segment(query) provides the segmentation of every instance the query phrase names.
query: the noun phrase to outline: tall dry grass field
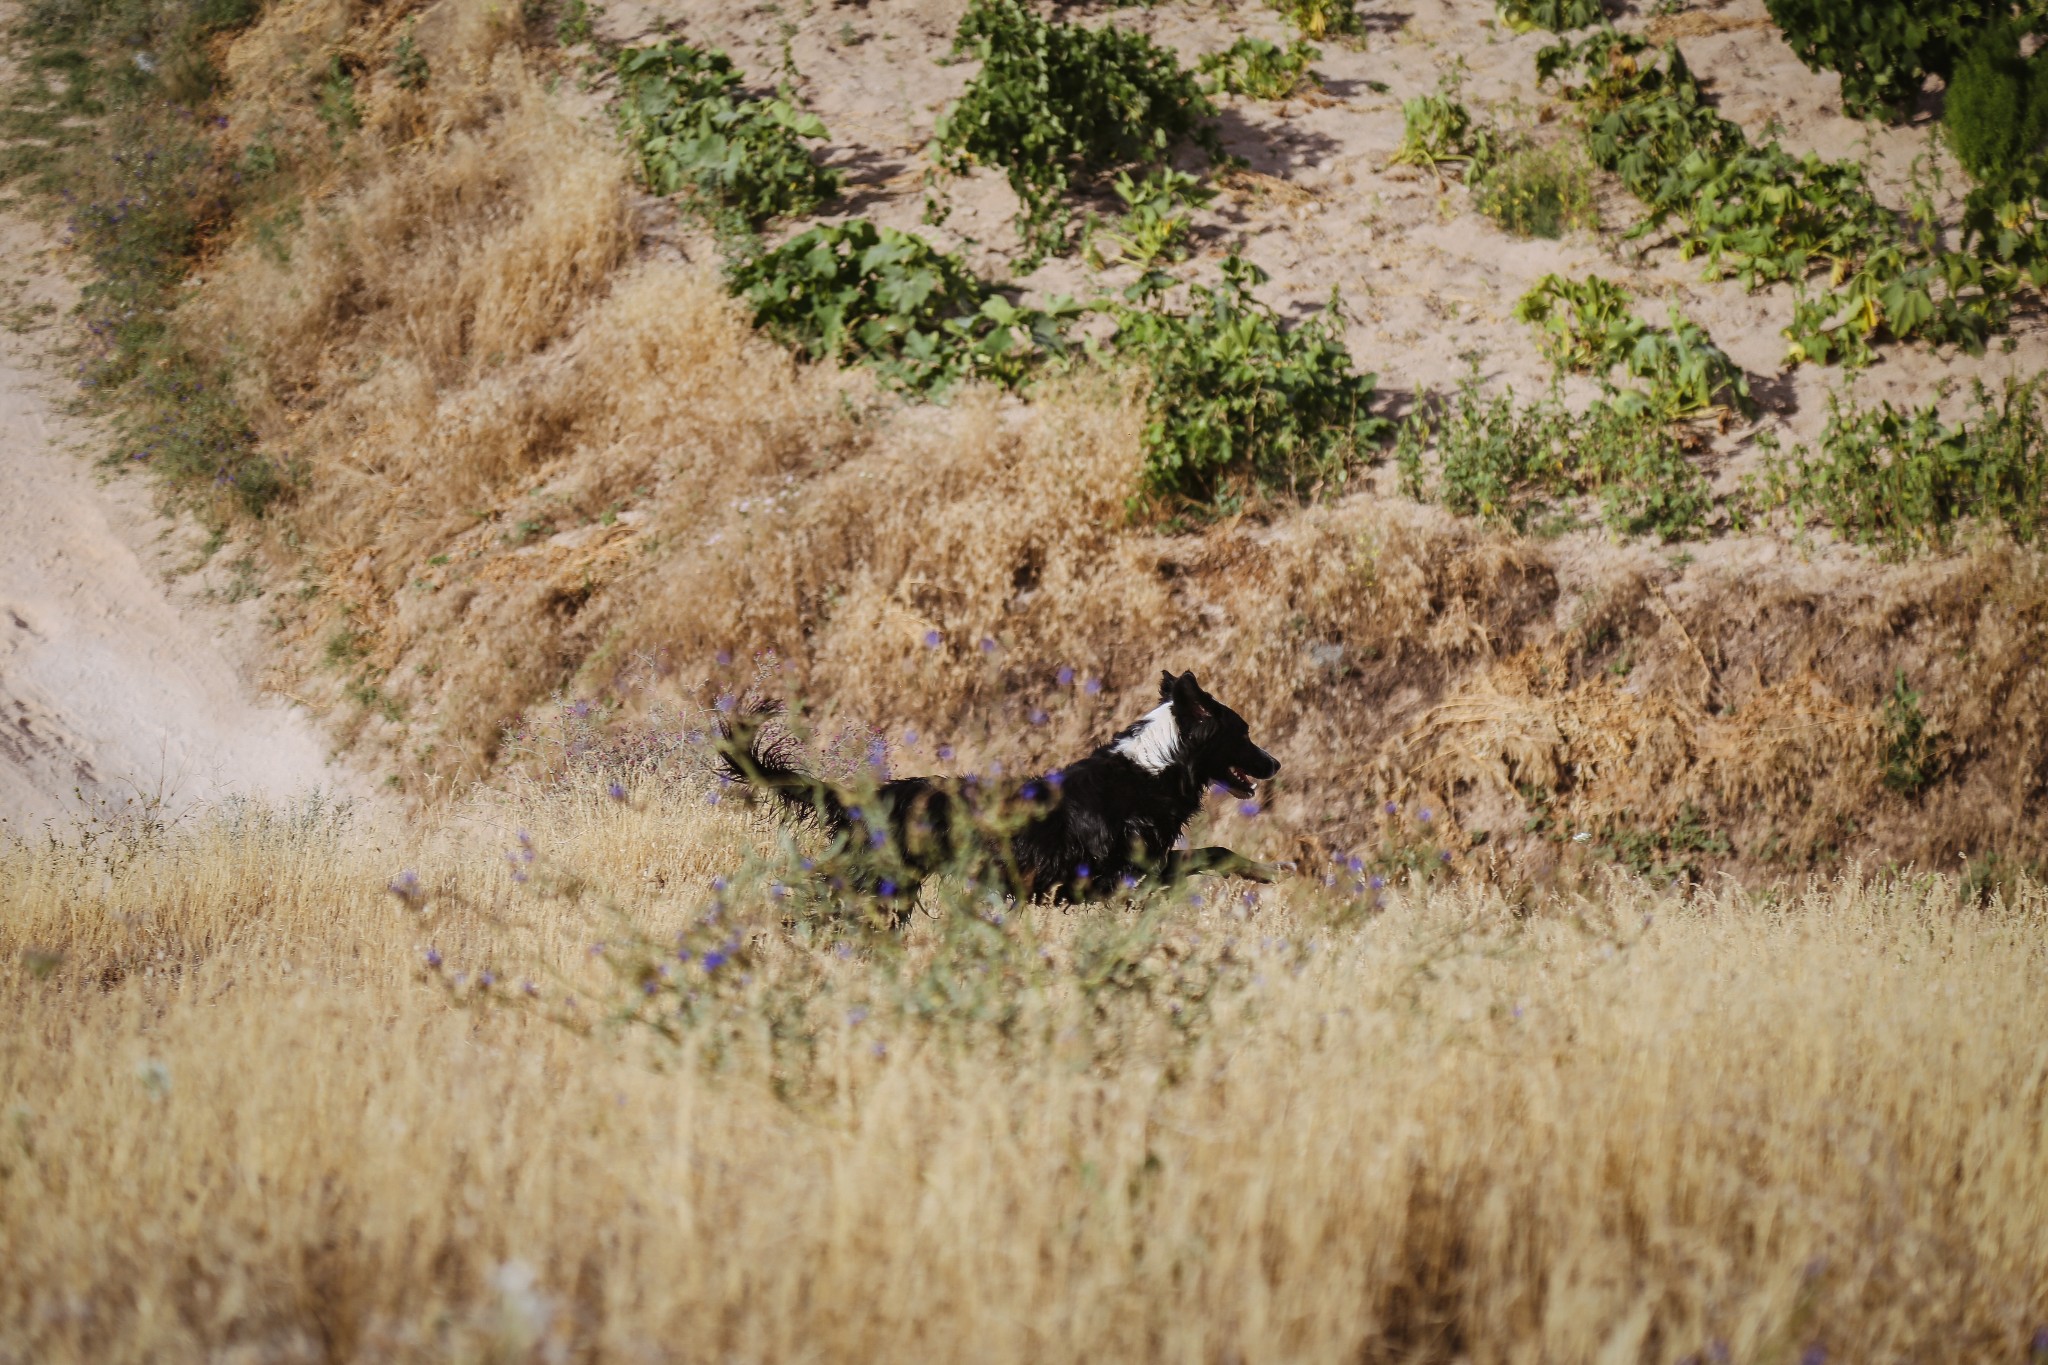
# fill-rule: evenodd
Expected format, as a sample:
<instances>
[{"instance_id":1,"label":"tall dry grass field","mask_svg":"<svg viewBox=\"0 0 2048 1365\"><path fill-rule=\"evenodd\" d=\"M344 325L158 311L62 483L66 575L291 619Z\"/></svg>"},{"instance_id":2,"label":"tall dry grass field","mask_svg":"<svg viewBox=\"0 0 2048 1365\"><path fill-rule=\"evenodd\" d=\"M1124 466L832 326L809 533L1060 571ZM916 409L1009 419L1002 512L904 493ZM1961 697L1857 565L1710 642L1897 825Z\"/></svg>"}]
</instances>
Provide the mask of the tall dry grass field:
<instances>
[{"instance_id":1,"label":"tall dry grass field","mask_svg":"<svg viewBox=\"0 0 2048 1365\"><path fill-rule=\"evenodd\" d=\"M0 1359L25 1362L535 1360L2024 1361L2048 1320L2048 898L1960 904L1952 880L1841 881L1774 895L1656 893L1622 883L1517 909L1482 889L1420 883L1359 894L1304 878L1249 899L1233 884L1162 904L917 921L900 940L793 912L770 879L780 835L688 785L645 782L622 802L563 789L467 810L414 842L249 812L169 834L0 857L0 1104Z\"/></svg>"}]
</instances>

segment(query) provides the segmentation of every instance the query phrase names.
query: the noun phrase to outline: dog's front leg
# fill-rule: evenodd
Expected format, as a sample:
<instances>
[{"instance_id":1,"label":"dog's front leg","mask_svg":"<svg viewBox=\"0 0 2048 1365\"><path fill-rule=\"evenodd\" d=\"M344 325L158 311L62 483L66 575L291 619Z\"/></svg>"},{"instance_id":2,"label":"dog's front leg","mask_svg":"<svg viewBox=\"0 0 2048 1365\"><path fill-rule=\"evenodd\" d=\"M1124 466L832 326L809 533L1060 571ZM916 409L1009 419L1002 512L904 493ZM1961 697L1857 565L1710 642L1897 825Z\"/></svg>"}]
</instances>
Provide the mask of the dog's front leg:
<instances>
[{"instance_id":1,"label":"dog's front leg","mask_svg":"<svg viewBox=\"0 0 2048 1365\"><path fill-rule=\"evenodd\" d=\"M1195 849L1169 851L1165 870L1169 881L1178 881L1189 875L1206 874L1233 876L1268 885L1278 879L1279 869L1273 865L1255 861L1222 846L1209 846Z\"/></svg>"}]
</instances>

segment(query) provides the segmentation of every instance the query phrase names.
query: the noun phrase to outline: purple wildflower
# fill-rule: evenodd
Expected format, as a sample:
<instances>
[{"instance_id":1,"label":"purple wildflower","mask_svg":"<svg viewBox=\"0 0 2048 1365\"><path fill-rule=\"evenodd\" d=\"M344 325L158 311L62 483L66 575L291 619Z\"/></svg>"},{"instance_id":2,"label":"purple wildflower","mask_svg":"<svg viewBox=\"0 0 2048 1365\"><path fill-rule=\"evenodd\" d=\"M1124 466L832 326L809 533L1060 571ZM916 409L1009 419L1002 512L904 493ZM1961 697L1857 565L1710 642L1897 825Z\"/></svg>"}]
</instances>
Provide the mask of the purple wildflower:
<instances>
[{"instance_id":1,"label":"purple wildflower","mask_svg":"<svg viewBox=\"0 0 2048 1365\"><path fill-rule=\"evenodd\" d=\"M626 789L622 783L615 779L607 786L607 794L612 800L623 802L627 795Z\"/></svg>"},{"instance_id":2,"label":"purple wildflower","mask_svg":"<svg viewBox=\"0 0 2048 1365\"><path fill-rule=\"evenodd\" d=\"M730 665L732 661L732 656L729 651L721 649L715 654L715 662L721 667Z\"/></svg>"},{"instance_id":3,"label":"purple wildflower","mask_svg":"<svg viewBox=\"0 0 2048 1365\"><path fill-rule=\"evenodd\" d=\"M1372 890L1378 891L1384 888L1385 884L1385 878L1379 875L1374 875L1369 880L1368 884Z\"/></svg>"},{"instance_id":4,"label":"purple wildflower","mask_svg":"<svg viewBox=\"0 0 2048 1365\"><path fill-rule=\"evenodd\" d=\"M1238 810L1241 815L1247 817L1257 817L1261 812L1261 808L1256 800L1246 800L1239 803Z\"/></svg>"},{"instance_id":5,"label":"purple wildflower","mask_svg":"<svg viewBox=\"0 0 2048 1365\"><path fill-rule=\"evenodd\" d=\"M952 760L955 754L954 748L949 744L942 744L937 751L937 758L944 763Z\"/></svg>"},{"instance_id":6,"label":"purple wildflower","mask_svg":"<svg viewBox=\"0 0 2048 1365\"><path fill-rule=\"evenodd\" d=\"M417 905L422 896L417 873L409 869L403 871L389 883L388 888L394 895L412 905Z\"/></svg>"},{"instance_id":7,"label":"purple wildflower","mask_svg":"<svg viewBox=\"0 0 2048 1365\"><path fill-rule=\"evenodd\" d=\"M1099 694L1102 688L1101 679L1092 677L1083 682L1083 692L1091 696Z\"/></svg>"},{"instance_id":8,"label":"purple wildflower","mask_svg":"<svg viewBox=\"0 0 2048 1365\"><path fill-rule=\"evenodd\" d=\"M431 969L439 969L443 962L443 958L436 948L430 946L426 951L425 958L426 965Z\"/></svg>"},{"instance_id":9,"label":"purple wildflower","mask_svg":"<svg viewBox=\"0 0 2048 1365\"><path fill-rule=\"evenodd\" d=\"M1399 812L1399 807L1397 803L1389 800L1384 807L1385 814L1389 816L1396 816Z\"/></svg>"},{"instance_id":10,"label":"purple wildflower","mask_svg":"<svg viewBox=\"0 0 2048 1365\"><path fill-rule=\"evenodd\" d=\"M1423 823L1429 823L1433 817L1433 811L1429 808L1425 807L1420 810L1418 814L1418 819Z\"/></svg>"},{"instance_id":11,"label":"purple wildflower","mask_svg":"<svg viewBox=\"0 0 2048 1365\"><path fill-rule=\"evenodd\" d=\"M1071 685L1074 677L1074 670L1069 666L1063 666L1057 671L1056 678L1057 684L1062 687Z\"/></svg>"},{"instance_id":12,"label":"purple wildflower","mask_svg":"<svg viewBox=\"0 0 2048 1365\"><path fill-rule=\"evenodd\" d=\"M935 628L926 632L923 638L923 642L927 648L936 648L940 646L943 638L941 632Z\"/></svg>"},{"instance_id":13,"label":"purple wildflower","mask_svg":"<svg viewBox=\"0 0 2048 1365\"><path fill-rule=\"evenodd\" d=\"M723 949L715 949L704 954L702 961L703 970L708 974L714 973L729 960L729 956Z\"/></svg>"},{"instance_id":14,"label":"purple wildflower","mask_svg":"<svg viewBox=\"0 0 2048 1365\"><path fill-rule=\"evenodd\" d=\"M987 637L983 637L979 643L980 650L985 654L994 652L997 646L996 642L993 638Z\"/></svg>"},{"instance_id":15,"label":"purple wildflower","mask_svg":"<svg viewBox=\"0 0 2048 1365\"><path fill-rule=\"evenodd\" d=\"M882 878L877 887L879 895L885 898L890 898L895 896L897 892L897 885L892 879Z\"/></svg>"}]
</instances>

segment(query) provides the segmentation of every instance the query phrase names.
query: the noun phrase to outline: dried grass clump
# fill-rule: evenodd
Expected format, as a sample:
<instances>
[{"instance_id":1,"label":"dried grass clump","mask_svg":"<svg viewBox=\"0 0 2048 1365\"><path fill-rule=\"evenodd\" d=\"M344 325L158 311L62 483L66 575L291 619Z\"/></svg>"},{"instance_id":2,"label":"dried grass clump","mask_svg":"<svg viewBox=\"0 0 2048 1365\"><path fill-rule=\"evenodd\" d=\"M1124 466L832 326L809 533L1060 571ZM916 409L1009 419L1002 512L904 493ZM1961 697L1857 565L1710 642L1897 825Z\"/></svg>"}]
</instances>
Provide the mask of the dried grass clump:
<instances>
[{"instance_id":1,"label":"dried grass clump","mask_svg":"<svg viewBox=\"0 0 2048 1365\"><path fill-rule=\"evenodd\" d=\"M637 924L659 937L701 908L702 886L769 835L693 790L641 785L622 803L580 791L521 799L393 845L304 820L254 818L150 840L0 852L0 1090L9 1100L0 1192L0 1355L41 1361L554 1359L1418 1361L1761 1358L2020 1360L2047 1307L2048 1127L2043 1121L2048 901L2030 884L2011 902L1962 901L1953 878L1846 879L1770 896L1653 893L1634 885L1515 907L1476 888L1398 889L1377 912L1298 882L1269 891L1248 920L1233 896L1160 908L1162 945L1202 944L1239 964L1191 1036L1123 1011L1076 1029L995 1033L960 999L901 1010L888 984L943 967L938 930L919 921L898 953L812 947L769 914L745 912L751 972L681 1044L547 1023L546 1008L587 1018L611 1007L589 946ZM1059 964L1132 927L1127 910L1024 915ZM514 1001L531 973L540 1007L461 1008L422 965L430 944L467 980L491 966ZM803 1046L771 1027L797 984L821 1002ZM523 886L500 855L518 824L540 854ZM1078 979L1056 969L1041 1009L1073 1012ZM420 872L418 906L381 890L406 859Z\"/></svg>"}]
</instances>

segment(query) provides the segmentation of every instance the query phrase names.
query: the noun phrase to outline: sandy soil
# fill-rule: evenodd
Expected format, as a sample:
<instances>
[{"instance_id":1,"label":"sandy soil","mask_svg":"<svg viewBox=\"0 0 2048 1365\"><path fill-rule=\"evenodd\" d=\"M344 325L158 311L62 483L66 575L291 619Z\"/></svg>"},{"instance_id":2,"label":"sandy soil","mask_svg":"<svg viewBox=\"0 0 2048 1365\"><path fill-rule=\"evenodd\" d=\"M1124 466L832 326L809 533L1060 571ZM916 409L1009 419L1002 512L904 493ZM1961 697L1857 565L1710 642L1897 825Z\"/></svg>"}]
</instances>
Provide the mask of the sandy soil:
<instances>
[{"instance_id":1,"label":"sandy soil","mask_svg":"<svg viewBox=\"0 0 2048 1365\"><path fill-rule=\"evenodd\" d=\"M329 762L327 743L306 709L253 687L251 669L263 635L260 597L239 595L227 565L199 574L197 532L160 516L141 477L107 477L93 464L106 438L63 411L64 374L55 356L73 291L45 234L17 218L0 216L0 583L0 831L19 837L142 813L169 819L238 796L290 802L314 793L364 797L360 777Z\"/></svg>"},{"instance_id":2,"label":"sandy soil","mask_svg":"<svg viewBox=\"0 0 2048 1365\"><path fill-rule=\"evenodd\" d=\"M1826 420L1828 393L1919 403L1952 391L1959 407L1971 379L2036 374L2048 360L2048 321L2033 309L1984 357L1889 344L1875 367L1855 376L1834 367L1783 365L1794 294L1788 285L1747 294L1736 281L1711 283L1667 245L1622 241L1642 208L1612 177L1597 176L1604 231L1575 230L1559 241L1515 238L1476 211L1459 178L1388 163L1403 138L1402 101L1452 82L1474 113L1537 141L1576 139L1565 104L1536 81L1535 54L1556 37L1541 30L1517 36L1497 21L1494 0L1367 0L1363 41L1324 41L1319 94L1279 102L1219 96L1222 143L1252 168L1196 219L1199 250L1174 274L1208 281L1225 252L1237 250L1272 275L1262 294L1286 314L1308 315L1341 289L1351 351L1362 368L1377 372L1397 414L1420 394L1450 390L1475 366L1487 384L1535 394L1553 378L1530 329L1511 318L1514 302L1544 274L1603 275L1637 291L1642 315L1661 325L1675 303L1748 371L1767 427L1787 442L1815 440ZM827 218L859 215L922 234L999 278L1019 249L1010 221L1018 202L998 173L984 170L942 181L952 214L937 228L921 222L933 123L979 68L947 55L965 0L903 0L770 10L709 0L615 0L602 11L605 30L619 41L647 41L667 31L727 50L754 79L772 83L782 65L784 30L796 89L832 131L829 159L849 171L849 194ZM1763 0L1698 0L1660 17L1647 5L1611 6L1621 27L1676 41L1723 111L1759 142L1776 135L1789 151L1862 161L1880 198L1903 208L1914 177L1942 180L1934 197L1953 230L1969 180L1935 134L1934 102L1903 127L1869 125L1841 114L1838 79L1807 71L1771 24ZM1263 0L1081 11L1089 19L1149 33L1190 64L1248 34L1284 43L1297 35ZM1068 256L1019 281L1028 296L1089 294L1135 276L1130 267L1099 274ZM1751 456L1748 427L1727 433L1713 471L1730 487ZM1582 400L1597 391L1589 380L1567 384ZM1093 207L1110 214L1117 203L1105 195Z\"/></svg>"}]
</instances>

